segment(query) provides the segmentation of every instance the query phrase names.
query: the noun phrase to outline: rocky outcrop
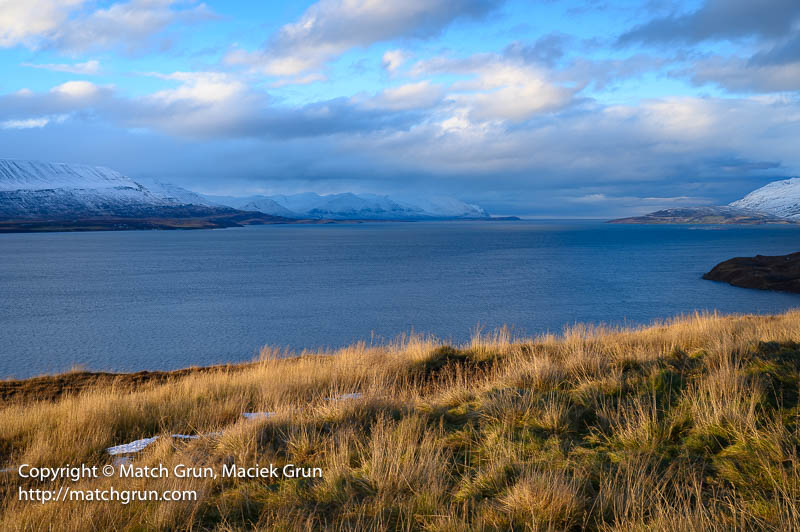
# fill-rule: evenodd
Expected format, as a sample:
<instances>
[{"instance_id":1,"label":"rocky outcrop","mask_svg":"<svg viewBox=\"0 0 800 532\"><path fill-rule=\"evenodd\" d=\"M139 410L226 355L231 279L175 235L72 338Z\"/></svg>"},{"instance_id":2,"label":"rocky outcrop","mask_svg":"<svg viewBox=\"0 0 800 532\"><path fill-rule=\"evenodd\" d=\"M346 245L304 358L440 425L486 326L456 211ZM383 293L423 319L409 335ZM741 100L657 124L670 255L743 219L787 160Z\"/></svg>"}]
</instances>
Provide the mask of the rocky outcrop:
<instances>
[{"instance_id":1,"label":"rocky outcrop","mask_svg":"<svg viewBox=\"0 0 800 532\"><path fill-rule=\"evenodd\" d=\"M800 293L800 251L789 255L779 256L772 256L738 257L723 262L717 265L709 272L703 275L703 279L725 282L738 287L772 290Z\"/></svg>"}]
</instances>

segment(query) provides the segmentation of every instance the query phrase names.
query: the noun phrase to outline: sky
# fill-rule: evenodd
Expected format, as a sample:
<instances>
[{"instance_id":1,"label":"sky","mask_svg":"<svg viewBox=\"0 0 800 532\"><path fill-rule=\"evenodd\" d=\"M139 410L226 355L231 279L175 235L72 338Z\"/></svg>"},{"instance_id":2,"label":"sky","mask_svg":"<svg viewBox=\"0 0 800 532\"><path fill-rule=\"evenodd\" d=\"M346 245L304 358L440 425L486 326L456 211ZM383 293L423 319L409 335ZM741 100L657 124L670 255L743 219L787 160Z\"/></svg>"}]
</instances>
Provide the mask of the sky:
<instances>
[{"instance_id":1,"label":"sky","mask_svg":"<svg viewBox=\"0 0 800 532\"><path fill-rule=\"evenodd\" d=\"M670 207L725 204L771 181L800 174L800 1L792 0L331 0L283 2L196 0L0 0L0 157L109 166L134 178L157 179L209 194L241 195L303 192L444 195L479 204L494 214L530 217L600 217L632 215Z\"/></svg>"}]
</instances>

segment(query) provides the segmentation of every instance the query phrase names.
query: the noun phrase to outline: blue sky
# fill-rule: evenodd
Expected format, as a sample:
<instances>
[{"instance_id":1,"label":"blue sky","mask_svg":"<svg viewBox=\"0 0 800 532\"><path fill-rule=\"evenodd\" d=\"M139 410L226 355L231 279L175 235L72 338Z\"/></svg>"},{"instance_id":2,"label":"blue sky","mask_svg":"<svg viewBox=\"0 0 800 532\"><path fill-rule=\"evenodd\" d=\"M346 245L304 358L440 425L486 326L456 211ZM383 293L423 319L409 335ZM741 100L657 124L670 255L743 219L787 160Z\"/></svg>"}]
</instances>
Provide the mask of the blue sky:
<instances>
[{"instance_id":1,"label":"blue sky","mask_svg":"<svg viewBox=\"0 0 800 532\"><path fill-rule=\"evenodd\" d=\"M317 2L269 2L169 0L94 1L88 0L9 0L0 5L0 156L105 165L135 177L162 179L206 193L231 194L349 191L446 195L481 204L494 213L539 216L601 217L640 213L668 207L727 203L770 181L800 173L800 3L795 0L504 1L496 0L321 0Z\"/></svg>"}]
</instances>

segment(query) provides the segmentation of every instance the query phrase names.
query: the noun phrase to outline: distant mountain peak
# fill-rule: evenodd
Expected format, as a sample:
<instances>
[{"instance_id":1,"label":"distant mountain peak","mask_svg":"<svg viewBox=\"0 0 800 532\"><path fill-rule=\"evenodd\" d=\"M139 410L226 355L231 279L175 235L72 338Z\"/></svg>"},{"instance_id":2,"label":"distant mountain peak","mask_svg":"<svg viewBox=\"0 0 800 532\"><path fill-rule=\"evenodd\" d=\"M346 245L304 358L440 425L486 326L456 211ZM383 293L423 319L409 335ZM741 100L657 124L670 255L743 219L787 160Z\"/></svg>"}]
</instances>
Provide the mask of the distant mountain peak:
<instances>
[{"instance_id":1,"label":"distant mountain peak","mask_svg":"<svg viewBox=\"0 0 800 532\"><path fill-rule=\"evenodd\" d=\"M748 194L743 198L731 203L730 206L755 210L778 216L796 220L800 219L800 176L774 181Z\"/></svg>"}]
</instances>

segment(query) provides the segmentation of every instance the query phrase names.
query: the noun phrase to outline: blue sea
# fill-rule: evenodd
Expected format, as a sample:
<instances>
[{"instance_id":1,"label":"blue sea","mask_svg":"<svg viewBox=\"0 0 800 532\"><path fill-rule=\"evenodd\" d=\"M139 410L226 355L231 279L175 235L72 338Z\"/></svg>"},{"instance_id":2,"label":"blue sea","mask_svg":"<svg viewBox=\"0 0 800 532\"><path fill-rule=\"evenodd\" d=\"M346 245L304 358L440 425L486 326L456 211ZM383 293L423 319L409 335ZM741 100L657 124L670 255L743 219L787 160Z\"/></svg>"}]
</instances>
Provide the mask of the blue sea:
<instances>
[{"instance_id":1,"label":"blue sea","mask_svg":"<svg viewBox=\"0 0 800 532\"><path fill-rule=\"evenodd\" d=\"M800 295L743 289L700 279L702 274L719 262L735 256L783 254L800 250L800 228L788 226L665 226L615 225L583 221L511 221L503 222L450 222L256 226L224 230L63 233L0 235L0 378L29 376L81 366L93 370L126 371L173 368L251 360L262 345L284 346L294 351L340 346L361 340L380 342L411 331L432 334L457 342L466 341L477 326L489 329L509 324L520 336L559 331L573 323L641 324L699 310L770 313L800 306Z\"/></svg>"}]
</instances>

